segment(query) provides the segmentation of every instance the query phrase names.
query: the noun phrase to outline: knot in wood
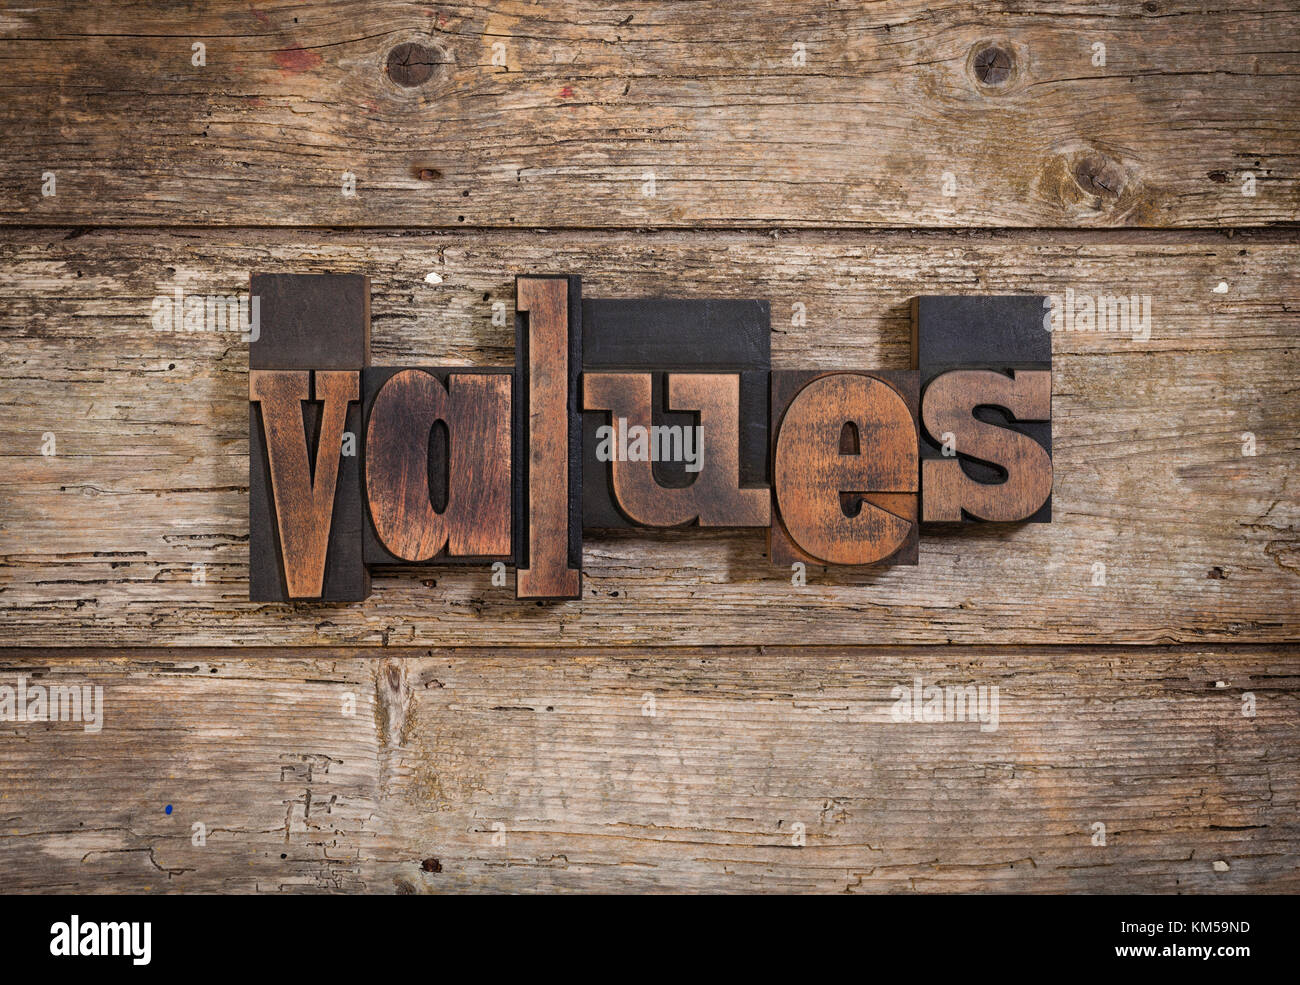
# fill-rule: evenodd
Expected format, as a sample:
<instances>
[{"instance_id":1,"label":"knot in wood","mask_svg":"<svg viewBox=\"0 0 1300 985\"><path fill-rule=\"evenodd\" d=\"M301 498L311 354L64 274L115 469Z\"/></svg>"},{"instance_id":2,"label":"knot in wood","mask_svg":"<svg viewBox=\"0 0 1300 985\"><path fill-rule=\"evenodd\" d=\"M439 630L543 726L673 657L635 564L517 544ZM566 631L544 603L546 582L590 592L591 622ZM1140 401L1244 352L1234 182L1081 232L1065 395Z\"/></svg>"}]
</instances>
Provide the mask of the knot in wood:
<instances>
[{"instance_id":1,"label":"knot in wood","mask_svg":"<svg viewBox=\"0 0 1300 985\"><path fill-rule=\"evenodd\" d=\"M429 81L444 61L437 50L415 42L405 42L396 46L389 52L386 62L386 71L390 79L396 84L405 88L417 87Z\"/></svg>"},{"instance_id":2,"label":"knot in wood","mask_svg":"<svg viewBox=\"0 0 1300 985\"><path fill-rule=\"evenodd\" d=\"M1002 86L1011 78L1014 61L1012 53L1006 49L997 45L989 45L976 53L973 66L976 77L981 84L988 86Z\"/></svg>"},{"instance_id":3,"label":"knot in wood","mask_svg":"<svg viewBox=\"0 0 1300 985\"><path fill-rule=\"evenodd\" d=\"M1125 186L1125 173L1120 165L1106 156L1094 153L1082 157L1074 166L1074 178L1080 188L1088 194L1110 199L1118 198Z\"/></svg>"}]
</instances>

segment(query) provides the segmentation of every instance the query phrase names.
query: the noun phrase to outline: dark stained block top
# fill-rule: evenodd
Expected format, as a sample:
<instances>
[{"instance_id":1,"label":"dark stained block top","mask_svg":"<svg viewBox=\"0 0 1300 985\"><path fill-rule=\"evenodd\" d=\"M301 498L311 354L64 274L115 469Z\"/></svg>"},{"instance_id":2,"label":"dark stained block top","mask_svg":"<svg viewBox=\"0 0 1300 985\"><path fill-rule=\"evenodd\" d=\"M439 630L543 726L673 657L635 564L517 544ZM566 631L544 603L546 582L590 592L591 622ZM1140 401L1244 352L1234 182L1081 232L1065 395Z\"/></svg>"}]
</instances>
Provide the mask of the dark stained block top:
<instances>
[{"instance_id":1,"label":"dark stained block top","mask_svg":"<svg viewBox=\"0 0 1300 985\"><path fill-rule=\"evenodd\" d=\"M582 305L582 369L654 369L689 366L692 371L705 372L715 369L767 371L770 366L770 306L767 301L751 300L652 299L584 299Z\"/></svg>"},{"instance_id":2,"label":"dark stained block top","mask_svg":"<svg viewBox=\"0 0 1300 985\"><path fill-rule=\"evenodd\" d=\"M1051 366L1051 333L1047 326L1046 297L1039 295L1010 296L923 296L916 299L913 324L913 368L925 369L958 365L992 367L1003 363L1009 366L1039 363Z\"/></svg>"},{"instance_id":3,"label":"dark stained block top","mask_svg":"<svg viewBox=\"0 0 1300 985\"><path fill-rule=\"evenodd\" d=\"M354 274L252 274L250 281L250 297L260 299L260 338L249 344L249 369L305 370L359 370L369 364L369 282L367 276Z\"/></svg>"},{"instance_id":4,"label":"dark stained block top","mask_svg":"<svg viewBox=\"0 0 1300 985\"><path fill-rule=\"evenodd\" d=\"M924 296L914 299L912 335L914 368L919 370L922 394L934 378L955 368L986 369L1002 372L1012 369L1051 369L1051 336L1047 298L1040 295L1017 295L1009 296ZM977 419L1026 434L1052 452L1052 421L1016 421L999 409L979 408L974 412ZM962 467L969 476L982 483L1002 482L1003 470L961 455ZM920 456L924 459L942 459L940 444L921 424ZM1050 494L1046 502L1029 520L1033 522L1051 522L1052 500Z\"/></svg>"}]
</instances>

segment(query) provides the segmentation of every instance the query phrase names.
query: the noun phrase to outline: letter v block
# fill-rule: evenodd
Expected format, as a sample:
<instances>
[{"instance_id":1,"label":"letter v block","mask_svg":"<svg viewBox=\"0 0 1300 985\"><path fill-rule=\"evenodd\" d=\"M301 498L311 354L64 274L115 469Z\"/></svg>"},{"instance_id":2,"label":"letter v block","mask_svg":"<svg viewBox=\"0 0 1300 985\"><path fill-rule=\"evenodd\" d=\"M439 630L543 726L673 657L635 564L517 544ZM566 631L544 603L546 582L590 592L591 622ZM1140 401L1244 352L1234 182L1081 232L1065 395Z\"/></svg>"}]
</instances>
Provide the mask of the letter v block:
<instances>
[{"instance_id":1,"label":"letter v block","mask_svg":"<svg viewBox=\"0 0 1300 985\"><path fill-rule=\"evenodd\" d=\"M251 279L250 294L261 301L261 336L250 345L249 516L250 600L276 602L299 600L360 601L369 596L370 580L363 558L363 507L360 470L361 372L369 360L369 282L363 275L255 274Z\"/></svg>"}]
</instances>

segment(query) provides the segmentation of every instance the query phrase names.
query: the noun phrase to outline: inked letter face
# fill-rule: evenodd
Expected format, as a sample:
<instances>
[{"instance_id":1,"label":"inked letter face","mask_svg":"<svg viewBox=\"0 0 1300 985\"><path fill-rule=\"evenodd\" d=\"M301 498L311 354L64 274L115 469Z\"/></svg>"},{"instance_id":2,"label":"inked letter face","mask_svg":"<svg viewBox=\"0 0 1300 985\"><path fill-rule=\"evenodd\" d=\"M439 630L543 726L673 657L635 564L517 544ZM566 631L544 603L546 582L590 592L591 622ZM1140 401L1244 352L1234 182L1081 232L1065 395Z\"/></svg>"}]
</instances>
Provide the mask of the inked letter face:
<instances>
[{"instance_id":1,"label":"inked letter face","mask_svg":"<svg viewBox=\"0 0 1300 985\"><path fill-rule=\"evenodd\" d=\"M1050 300L1039 295L1008 296L925 296L913 301L913 357L922 390L922 520L932 522L1051 522L1051 400L1052 334L1042 316Z\"/></svg>"},{"instance_id":2,"label":"inked letter face","mask_svg":"<svg viewBox=\"0 0 1300 985\"><path fill-rule=\"evenodd\" d=\"M524 493L520 506L525 534L516 581L518 598L574 598L580 594L580 569L571 563L570 551L574 498L580 489L580 457L570 451L577 452L576 395L577 367L572 360L575 327L570 323L570 283L568 278L518 278L516 310L527 315L527 333L523 340L526 353L525 392L521 394L520 458L526 462Z\"/></svg>"},{"instance_id":3,"label":"inked letter face","mask_svg":"<svg viewBox=\"0 0 1300 985\"><path fill-rule=\"evenodd\" d=\"M935 440L945 433L952 436L957 458L925 460L922 475L923 519L928 522L961 522L964 513L982 520L1007 522L1027 520L1043 506L1052 490L1052 460L1046 449L1031 437L1011 429L979 420L974 415L976 407L991 406L1007 409L1017 421L1048 421L1051 416L1051 372L1036 370L1016 370L1011 377L985 369L947 372L932 381L923 396L923 418L926 430ZM968 476L958 458L973 459L1001 469L1008 475L1002 483L983 483Z\"/></svg>"},{"instance_id":4,"label":"inked letter face","mask_svg":"<svg viewBox=\"0 0 1300 985\"><path fill-rule=\"evenodd\" d=\"M636 525L669 527L697 521L701 527L728 527L767 526L770 522L770 491L766 488L740 488L740 374L669 373L667 379L670 410L696 412L700 423L685 432L678 426L665 436L652 422L652 378L650 373L586 373L583 380L585 409L609 411L608 464L616 507ZM683 487L665 488L654 479L654 462L669 454L684 457L689 449L696 465L693 482Z\"/></svg>"},{"instance_id":5,"label":"inked letter face","mask_svg":"<svg viewBox=\"0 0 1300 985\"><path fill-rule=\"evenodd\" d=\"M450 373L447 388L431 373L411 368L390 377L378 391L371 408L367 434L366 487L372 521L383 545L401 561L428 561L446 549L450 556L503 557L510 555L511 450L510 446L511 380L507 374ZM446 430L446 459L435 471L445 478L446 490L437 490L444 507L437 510L429 484L431 433L440 424Z\"/></svg>"},{"instance_id":6,"label":"inked letter face","mask_svg":"<svg viewBox=\"0 0 1300 985\"><path fill-rule=\"evenodd\" d=\"M315 371L316 398L322 405L318 443L315 452L315 470L310 465L302 406L309 398L313 372L292 370L280 371L252 370L249 377L249 400L260 405L285 584L290 598L318 598L322 594L348 403L360 400L360 378L355 371Z\"/></svg>"},{"instance_id":7,"label":"inked letter face","mask_svg":"<svg viewBox=\"0 0 1300 985\"><path fill-rule=\"evenodd\" d=\"M915 533L918 462L916 420L903 394L882 379L858 373L833 373L812 379L795 392L779 422L773 466L774 484L782 530L794 547L811 559L831 564L860 565L878 562L900 551Z\"/></svg>"},{"instance_id":8,"label":"inked letter face","mask_svg":"<svg viewBox=\"0 0 1300 985\"><path fill-rule=\"evenodd\" d=\"M258 331L249 331L249 599L263 603L308 598L336 602L363 600L369 594L370 580L362 550L364 504L360 473L360 377L369 361L369 282L363 275L255 273L250 277L249 310L259 312ZM300 375L277 378L281 372ZM307 395L314 381L314 399Z\"/></svg>"}]
</instances>

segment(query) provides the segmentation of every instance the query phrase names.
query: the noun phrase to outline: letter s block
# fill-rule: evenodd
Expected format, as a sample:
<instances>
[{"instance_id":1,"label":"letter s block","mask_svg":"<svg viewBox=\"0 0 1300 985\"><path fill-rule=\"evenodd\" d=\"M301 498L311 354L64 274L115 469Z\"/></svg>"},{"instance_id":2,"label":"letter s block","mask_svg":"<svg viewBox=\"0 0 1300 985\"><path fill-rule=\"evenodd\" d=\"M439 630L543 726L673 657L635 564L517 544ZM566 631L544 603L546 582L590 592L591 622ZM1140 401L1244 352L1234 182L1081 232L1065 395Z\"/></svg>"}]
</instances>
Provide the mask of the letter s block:
<instances>
[{"instance_id":1,"label":"letter s block","mask_svg":"<svg viewBox=\"0 0 1300 985\"><path fill-rule=\"evenodd\" d=\"M1017 521L1050 522L1052 475L1051 404L1051 334L1047 326L1047 299L1041 296L918 297L913 304L913 362L920 375L921 398L922 522Z\"/></svg>"},{"instance_id":2,"label":"letter s block","mask_svg":"<svg viewBox=\"0 0 1300 985\"><path fill-rule=\"evenodd\" d=\"M957 457L925 460L922 475L924 494L923 519L928 522L960 522L968 515L978 520L1012 522L1032 518L1049 499L1052 487L1052 461L1048 451L1027 434L976 418L976 408L991 407L1006 409L1017 421L1051 421L1051 372L1018 369L1009 376L987 370L955 370L936 377L926 389L923 407L924 426L930 435L951 435ZM982 482L965 473L961 458L998 466L1007 476L1001 483Z\"/></svg>"}]
</instances>

